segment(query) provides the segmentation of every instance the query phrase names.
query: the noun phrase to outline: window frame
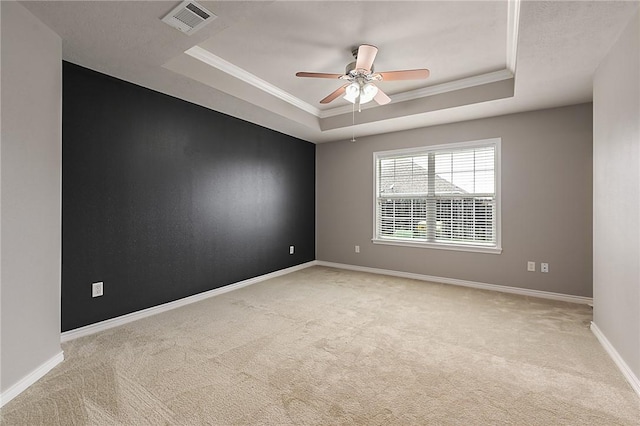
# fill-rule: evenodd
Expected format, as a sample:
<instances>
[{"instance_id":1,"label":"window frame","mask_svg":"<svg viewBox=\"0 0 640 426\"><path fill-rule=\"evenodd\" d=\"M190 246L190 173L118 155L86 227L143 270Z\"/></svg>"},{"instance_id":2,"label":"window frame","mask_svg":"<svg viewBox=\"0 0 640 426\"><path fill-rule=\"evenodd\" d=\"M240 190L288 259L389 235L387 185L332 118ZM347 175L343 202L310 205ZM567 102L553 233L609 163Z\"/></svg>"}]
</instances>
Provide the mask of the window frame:
<instances>
[{"instance_id":1,"label":"window frame","mask_svg":"<svg viewBox=\"0 0 640 426\"><path fill-rule=\"evenodd\" d=\"M375 244L445 250L498 254L502 253L501 221L501 137L477 140L425 146L410 148L373 152L373 235L372 242ZM462 243L421 241L385 238L378 236L378 196L379 192L378 165L379 160L392 157L399 157L440 151L487 147L494 146L494 157L495 203L495 245L490 245L466 242Z\"/></svg>"}]
</instances>

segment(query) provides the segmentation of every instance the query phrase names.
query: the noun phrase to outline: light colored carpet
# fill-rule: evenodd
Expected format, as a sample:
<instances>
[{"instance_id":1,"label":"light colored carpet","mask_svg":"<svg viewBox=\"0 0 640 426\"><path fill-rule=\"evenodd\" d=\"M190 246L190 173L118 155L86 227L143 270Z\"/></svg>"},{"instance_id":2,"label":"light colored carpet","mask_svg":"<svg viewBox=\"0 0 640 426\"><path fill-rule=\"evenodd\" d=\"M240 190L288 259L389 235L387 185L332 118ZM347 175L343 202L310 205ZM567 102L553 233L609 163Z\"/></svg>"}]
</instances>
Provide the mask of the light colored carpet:
<instances>
[{"instance_id":1,"label":"light colored carpet","mask_svg":"<svg viewBox=\"0 0 640 426\"><path fill-rule=\"evenodd\" d=\"M64 344L66 361L2 409L2 425L90 425L305 424L390 424L467 425L494 424L535 425L640 425L640 401L590 331L591 309L586 306L321 267L313 267Z\"/></svg>"}]
</instances>

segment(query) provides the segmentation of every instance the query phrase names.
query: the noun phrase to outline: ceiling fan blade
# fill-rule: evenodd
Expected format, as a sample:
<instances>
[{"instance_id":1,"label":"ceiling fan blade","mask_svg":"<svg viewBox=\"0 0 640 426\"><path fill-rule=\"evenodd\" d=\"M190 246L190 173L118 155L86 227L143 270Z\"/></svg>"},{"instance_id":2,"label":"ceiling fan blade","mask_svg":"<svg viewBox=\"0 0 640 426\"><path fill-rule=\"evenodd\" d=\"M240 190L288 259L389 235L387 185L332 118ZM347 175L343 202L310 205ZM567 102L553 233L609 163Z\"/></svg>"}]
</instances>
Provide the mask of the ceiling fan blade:
<instances>
[{"instance_id":1,"label":"ceiling fan blade","mask_svg":"<svg viewBox=\"0 0 640 426\"><path fill-rule=\"evenodd\" d=\"M408 80L421 79L425 79L429 77L430 73L429 69L416 69L414 70L406 70L385 72L376 73L381 75L383 81Z\"/></svg>"},{"instance_id":2,"label":"ceiling fan blade","mask_svg":"<svg viewBox=\"0 0 640 426\"><path fill-rule=\"evenodd\" d=\"M344 93L346 88L350 83L344 85L337 89L319 102L322 104L326 104L331 102L340 96Z\"/></svg>"},{"instance_id":3,"label":"ceiling fan blade","mask_svg":"<svg viewBox=\"0 0 640 426\"><path fill-rule=\"evenodd\" d=\"M355 70L363 69L370 73L374 61L377 54L378 48L372 45L362 44L358 49L357 57Z\"/></svg>"},{"instance_id":4,"label":"ceiling fan blade","mask_svg":"<svg viewBox=\"0 0 640 426\"><path fill-rule=\"evenodd\" d=\"M378 90L375 96L374 95L374 100L380 105L384 105L390 102L391 101L390 97L383 92L383 91L378 88Z\"/></svg>"},{"instance_id":5,"label":"ceiling fan blade","mask_svg":"<svg viewBox=\"0 0 640 426\"><path fill-rule=\"evenodd\" d=\"M340 74L323 73L307 72L297 72L296 75L298 77L322 78L333 79L338 79L344 75Z\"/></svg>"}]
</instances>

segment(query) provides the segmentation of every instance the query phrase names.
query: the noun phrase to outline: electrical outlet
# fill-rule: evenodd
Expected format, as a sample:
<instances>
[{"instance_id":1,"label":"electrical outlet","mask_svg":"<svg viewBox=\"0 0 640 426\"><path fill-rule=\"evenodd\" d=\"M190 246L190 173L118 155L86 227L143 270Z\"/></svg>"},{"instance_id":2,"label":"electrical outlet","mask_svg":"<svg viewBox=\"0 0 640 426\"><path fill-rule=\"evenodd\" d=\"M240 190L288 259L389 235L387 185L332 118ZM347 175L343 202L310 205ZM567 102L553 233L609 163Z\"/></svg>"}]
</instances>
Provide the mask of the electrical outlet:
<instances>
[{"instance_id":1,"label":"electrical outlet","mask_svg":"<svg viewBox=\"0 0 640 426\"><path fill-rule=\"evenodd\" d=\"M294 254L294 250L295 250L293 245L292 244L289 248L289 254L292 255Z\"/></svg>"},{"instance_id":2,"label":"electrical outlet","mask_svg":"<svg viewBox=\"0 0 640 426\"><path fill-rule=\"evenodd\" d=\"M361 246L357 245L355 247L355 253L360 253L360 247Z\"/></svg>"},{"instance_id":3,"label":"electrical outlet","mask_svg":"<svg viewBox=\"0 0 640 426\"><path fill-rule=\"evenodd\" d=\"M541 272L546 273L550 272L549 271L549 264L547 263L541 263Z\"/></svg>"},{"instance_id":4,"label":"electrical outlet","mask_svg":"<svg viewBox=\"0 0 640 426\"><path fill-rule=\"evenodd\" d=\"M95 282L97 283L92 283L92 297L98 297L103 295L103 282Z\"/></svg>"},{"instance_id":5,"label":"electrical outlet","mask_svg":"<svg viewBox=\"0 0 640 426\"><path fill-rule=\"evenodd\" d=\"M528 261L527 264L527 271L530 271L535 272L536 270L536 266L535 262L531 261Z\"/></svg>"}]
</instances>

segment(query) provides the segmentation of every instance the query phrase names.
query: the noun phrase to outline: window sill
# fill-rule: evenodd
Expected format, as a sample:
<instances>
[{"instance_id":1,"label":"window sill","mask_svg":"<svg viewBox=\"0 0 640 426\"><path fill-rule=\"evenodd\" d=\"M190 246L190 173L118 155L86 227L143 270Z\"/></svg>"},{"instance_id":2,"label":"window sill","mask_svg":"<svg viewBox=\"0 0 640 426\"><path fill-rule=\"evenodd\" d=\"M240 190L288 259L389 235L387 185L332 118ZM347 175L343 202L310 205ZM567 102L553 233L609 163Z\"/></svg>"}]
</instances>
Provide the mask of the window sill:
<instances>
[{"instance_id":1,"label":"window sill","mask_svg":"<svg viewBox=\"0 0 640 426\"><path fill-rule=\"evenodd\" d=\"M471 252L494 254L501 254L503 248L499 247L488 247L464 245L438 243L416 242L399 240L383 239L377 239L375 238L371 240L375 244L420 248L444 250L456 251Z\"/></svg>"}]
</instances>

